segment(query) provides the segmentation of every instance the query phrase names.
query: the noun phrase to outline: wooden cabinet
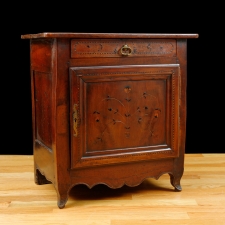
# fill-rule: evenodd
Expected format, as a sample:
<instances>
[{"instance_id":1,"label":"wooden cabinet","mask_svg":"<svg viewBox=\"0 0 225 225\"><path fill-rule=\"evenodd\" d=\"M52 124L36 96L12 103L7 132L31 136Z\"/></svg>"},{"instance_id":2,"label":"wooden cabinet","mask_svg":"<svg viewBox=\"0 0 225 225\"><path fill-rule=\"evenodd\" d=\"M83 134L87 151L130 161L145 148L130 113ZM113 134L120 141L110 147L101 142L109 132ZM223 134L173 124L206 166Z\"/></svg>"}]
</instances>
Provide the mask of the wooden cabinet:
<instances>
[{"instance_id":1,"label":"wooden cabinet","mask_svg":"<svg viewBox=\"0 0 225 225\"><path fill-rule=\"evenodd\" d=\"M187 38L197 38L199 34L139 34L117 33L41 33L22 35L21 39L30 39L30 44L33 126L33 143L35 182L39 184L53 183L58 195L58 207L63 208L67 201L70 189L76 184L84 184L91 188L97 184L104 184L112 188L118 188L124 185L135 186L139 184L146 178L151 177L158 178L165 173L169 174L171 183L177 191L181 191L180 180L183 173L186 127L186 84Z\"/></svg>"}]
</instances>

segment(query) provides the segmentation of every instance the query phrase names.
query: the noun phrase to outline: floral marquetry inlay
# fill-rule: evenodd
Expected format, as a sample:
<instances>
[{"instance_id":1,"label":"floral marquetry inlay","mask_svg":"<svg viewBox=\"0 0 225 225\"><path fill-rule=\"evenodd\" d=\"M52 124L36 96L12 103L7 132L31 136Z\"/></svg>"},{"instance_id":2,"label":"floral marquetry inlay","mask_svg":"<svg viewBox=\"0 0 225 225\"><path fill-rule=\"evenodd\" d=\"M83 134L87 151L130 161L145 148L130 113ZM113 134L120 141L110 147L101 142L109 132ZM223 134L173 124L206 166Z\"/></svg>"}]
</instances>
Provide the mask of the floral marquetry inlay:
<instances>
[{"instance_id":1,"label":"floral marquetry inlay","mask_svg":"<svg viewBox=\"0 0 225 225\"><path fill-rule=\"evenodd\" d=\"M146 146L160 144L165 144L165 118L165 102L161 96L165 96L166 87L164 81L153 81L150 80L146 81L134 81L136 82L129 81L127 85L127 81L116 82L110 82L110 85L104 91L100 91L99 86L101 84L93 83L88 88L88 94L89 92L88 101L92 101L92 96L98 99L94 107L92 106L88 106L88 114L87 118L89 126L87 126L87 131L89 141L88 144L88 150L94 150L109 149L114 148L111 146L116 146L116 148L133 147L140 146L140 139L141 141L141 146ZM158 87L153 89L152 86ZM90 126L91 132L89 129Z\"/></svg>"}]
</instances>

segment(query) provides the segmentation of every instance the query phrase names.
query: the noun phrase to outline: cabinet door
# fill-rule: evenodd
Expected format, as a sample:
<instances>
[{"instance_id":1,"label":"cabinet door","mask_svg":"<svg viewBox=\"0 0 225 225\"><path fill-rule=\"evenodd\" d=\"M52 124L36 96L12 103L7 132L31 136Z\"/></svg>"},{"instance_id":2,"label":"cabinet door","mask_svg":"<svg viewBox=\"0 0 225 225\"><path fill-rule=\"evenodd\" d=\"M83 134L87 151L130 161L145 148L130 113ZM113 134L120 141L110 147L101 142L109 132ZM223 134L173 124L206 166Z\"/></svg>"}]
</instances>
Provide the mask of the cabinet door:
<instances>
[{"instance_id":1,"label":"cabinet door","mask_svg":"<svg viewBox=\"0 0 225 225\"><path fill-rule=\"evenodd\" d=\"M135 65L113 66L75 67L70 67L70 78L71 136L71 164L72 168L76 168L136 161L176 157L179 155L179 88L179 64L162 64L160 65Z\"/></svg>"}]
</instances>

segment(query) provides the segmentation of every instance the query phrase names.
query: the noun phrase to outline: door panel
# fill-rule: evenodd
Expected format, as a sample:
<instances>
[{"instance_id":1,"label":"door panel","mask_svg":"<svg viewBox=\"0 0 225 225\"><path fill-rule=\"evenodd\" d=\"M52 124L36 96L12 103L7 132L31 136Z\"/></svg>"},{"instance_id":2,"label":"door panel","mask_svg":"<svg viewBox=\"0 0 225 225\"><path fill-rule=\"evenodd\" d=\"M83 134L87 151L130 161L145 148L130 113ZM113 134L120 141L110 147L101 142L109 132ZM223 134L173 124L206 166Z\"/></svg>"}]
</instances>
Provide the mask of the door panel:
<instances>
[{"instance_id":1,"label":"door panel","mask_svg":"<svg viewBox=\"0 0 225 225\"><path fill-rule=\"evenodd\" d=\"M147 160L158 158L174 157L178 156L178 139L173 137L178 137L179 107L179 65L173 64L171 65L138 65L102 67L74 67L70 68L71 118L71 122L72 168L91 166L134 161Z\"/></svg>"}]
</instances>

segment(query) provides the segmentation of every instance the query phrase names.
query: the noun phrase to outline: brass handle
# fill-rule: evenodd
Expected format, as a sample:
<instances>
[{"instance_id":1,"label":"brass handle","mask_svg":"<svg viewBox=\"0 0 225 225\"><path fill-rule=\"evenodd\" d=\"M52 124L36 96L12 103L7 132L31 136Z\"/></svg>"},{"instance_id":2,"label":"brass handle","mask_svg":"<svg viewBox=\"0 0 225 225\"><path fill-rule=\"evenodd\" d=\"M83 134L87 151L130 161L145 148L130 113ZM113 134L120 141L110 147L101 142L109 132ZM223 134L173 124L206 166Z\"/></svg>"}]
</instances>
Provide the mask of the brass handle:
<instances>
[{"instance_id":1,"label":"brass handle","mask_svg":"<svg viewBox=\"0 0 225 225\"><path fill-rule=\"evenodd\" d=\"M73 111L73 124L74 134L73 134L76 138L78 135L78 128L77 130L78 124L78 105L76 104L74 104Z\"/></svg>"},{"instance_id":2,"label":"brass handle","mask_svg":"<svg viewBox=\"0 0 225 225\"><path fill-rule=\"evenodd\" d=\"M120 51L122 55L127 56L131 54L132 53L132 49L127 45L123 45Z\"/></svg>"}]
</instances>

